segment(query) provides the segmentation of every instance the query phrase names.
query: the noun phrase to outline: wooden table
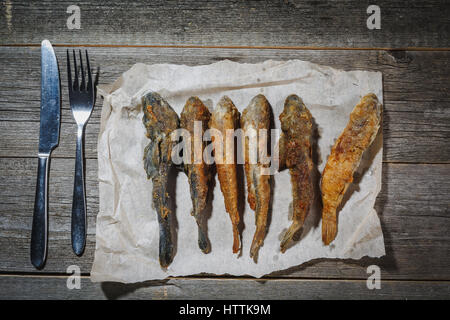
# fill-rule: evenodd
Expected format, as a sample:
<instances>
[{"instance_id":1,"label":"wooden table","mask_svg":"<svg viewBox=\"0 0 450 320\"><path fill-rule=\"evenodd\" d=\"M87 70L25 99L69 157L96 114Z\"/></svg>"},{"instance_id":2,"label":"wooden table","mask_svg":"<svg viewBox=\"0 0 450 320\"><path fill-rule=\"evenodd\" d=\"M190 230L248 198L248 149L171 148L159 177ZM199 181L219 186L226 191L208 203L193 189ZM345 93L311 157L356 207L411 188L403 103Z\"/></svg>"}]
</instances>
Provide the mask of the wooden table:
<instances>
[{"instance_id":1,"label":"wooden table","mask_svg":"<svg viewBox=\"0 0 450 320\"><path fill-rule=\"evenodd\" d=\"M430 298L450 298L450 9L447 0L397 1L153 1L149 4L121 1L78 1L81 17L81 29L68 29L66 22L70 15L66 10L74 1L21 1L7 0L1 2L0 37L0 131L0 298L35 299L47 298L64 299L121 298L169 299L187 298L208 299L217 298L250 299L394 298L399 299ZM347 70L375 70L384 73L384 139L383 184L376 205L382 224L387 254L381 259L341 260L315 260L300 266L271 274L259 280L242 277L222 277L197 275L129 285L114 283L92 284L89 279L95 244L95 222L98 209L97 158L96 149L102 99L98 98L86 135L86 153L88 220L88 238L86 252L80 259L72 253L70 242L70 221L74 165L76 127L69 109L65 67L65 52L68 47L88 47L92 66L100 66L100 83L110 83L135 63L180 63L190 65L208 64L223 59L253 63L271 59L279 60L300 59ZM31 265L29 259L29 242L36 181L40 94L40 42L46 38L52 42L60 62L63 104L60 144L53 154L50 177L50 197L49 254L46 268L38 272ZM381 290L370 290L366 288L367 267L373 264L381 267ZM79 265L82 273L81 289L66 289L67 269L69 265ZM368 4L377 4L381 10L381 29L368 30L366 23Z\"/></svg>"}]
</instances>

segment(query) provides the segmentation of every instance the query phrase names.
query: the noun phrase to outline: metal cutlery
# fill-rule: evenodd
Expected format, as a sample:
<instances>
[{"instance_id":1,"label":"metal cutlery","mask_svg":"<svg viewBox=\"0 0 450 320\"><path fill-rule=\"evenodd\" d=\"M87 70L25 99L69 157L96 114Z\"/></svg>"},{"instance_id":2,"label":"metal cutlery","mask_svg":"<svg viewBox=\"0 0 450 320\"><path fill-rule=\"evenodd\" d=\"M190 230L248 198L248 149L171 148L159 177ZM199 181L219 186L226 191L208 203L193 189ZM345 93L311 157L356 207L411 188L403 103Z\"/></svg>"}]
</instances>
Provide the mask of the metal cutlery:
<instances>
[{"instance_id":1,"label":"metal cutlery","mask_svg":"<svg viewBox=\"0 0 450 320\"><path fill-rule=\"evenodd\" d=\"M87 84L85 77L85 69L83 65L83 58L80 50L79 53L79 62L80 66L78 69L75 51L73 49L74 79L72 82L72 78L69 49L67 51L67 68L70 106L72 111L73 116L77 124L77 132L76 155L75 171L72 208L71 229L72 248L76 255L82 255L85 247L86 239L86 205L85 186L83 158L84 149L83 140L85 128L93 109L95 95L88 55L87 51L85 51L86 62ZM79 70L81 70L81 79L79 79Z\"/></svg>"},{"instance_id":2,"label":"metal cutlery","mask_svg":"<svg viewBox=\"0 0 450 320\"><path fill-rule=\"evenodd\" d=\"M58 144L59 140L61 103L60 96L60 83L58 66L55 54L53 49L48 39L41 42L41 95L40 118L40 129L38 159L38 169L36 190L31 237L31 261L34 266L39 269L44 267L47 255L48 229L48 185L50 158L51 153Z\"/></svg>"}]
</instances>

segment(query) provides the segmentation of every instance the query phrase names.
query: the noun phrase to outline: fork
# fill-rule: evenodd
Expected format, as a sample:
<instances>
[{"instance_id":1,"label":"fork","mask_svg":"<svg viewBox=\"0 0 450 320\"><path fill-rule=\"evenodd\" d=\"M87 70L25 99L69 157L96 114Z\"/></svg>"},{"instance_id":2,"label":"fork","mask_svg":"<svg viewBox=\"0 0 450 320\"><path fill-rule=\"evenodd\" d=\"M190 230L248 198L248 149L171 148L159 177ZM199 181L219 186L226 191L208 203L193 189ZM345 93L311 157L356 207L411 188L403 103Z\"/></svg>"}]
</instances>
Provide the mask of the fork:
<instances>
[{"instance_id":1,"label":"fork","mask_svg":"<svg viewBox=\"0 0 450 320\"><path fill-rule=\"evenodd\" d=\"M71 223L71 233L72 247L75 254L79 256L83 253L86 241L86 205L85 186L83 158L83 151L84 149L83 140L85 128L93 109L94 101L94 89L87 50L85 51L87 68L87 86L85 80L85 73L81 51L79 49L79 54L80 68L77 65L75 50L73 50L74 75L74 81L72 82L70 58L69 50L67 50L67 69L69 92L69 100L72 113L77 125L76 157L74 183ZM79 68L81 73L81 84L79 82Z\"/></svg>"}]
</instances>

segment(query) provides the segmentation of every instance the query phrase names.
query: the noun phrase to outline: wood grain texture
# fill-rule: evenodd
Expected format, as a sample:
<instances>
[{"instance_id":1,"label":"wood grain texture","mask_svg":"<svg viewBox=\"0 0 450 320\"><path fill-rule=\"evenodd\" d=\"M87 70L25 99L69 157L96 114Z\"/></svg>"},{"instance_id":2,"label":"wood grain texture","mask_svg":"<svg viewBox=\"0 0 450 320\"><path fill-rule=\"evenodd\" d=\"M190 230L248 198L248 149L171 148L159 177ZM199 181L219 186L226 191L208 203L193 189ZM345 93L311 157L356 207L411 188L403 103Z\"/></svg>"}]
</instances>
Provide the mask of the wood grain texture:
<instances>
[{"instance_id":1,"label":"wood grain texture","mask_svg":"<svg viewBox=\"0 0 450 320\"><path fill-rule=\"evenodd\" d=\"M255 63L269 59L278 60L299 59L347 70L369 70L382 72L384 81L384 118L383 123L384 145L384 161L390 162L437 163L450 163L450 100L447 87L450 82L450 52L326 51L294 50L220 49L129 48L89 48L92 67L100 66L99 83L111 83L135 63L178 63L190 65L208 64L224 59L245 63ZM40 74L39 49L34 47L15 48L11 47L0 47L0 70L5 76L0 79L0 89L2 93L0 97L0 157L34 157L37 153L39 126ZM75 136L76 128L69 107L66 81L65 48L56 48L61 72L63 107L60 145L54 152L54 157L73 157L75 152ZM98 96L96 106L87 127L85 156L89 158L96 158L96 148L102 99ZM16 143L19 136L21 143Z\"/></svg>"},{"instance_id":2,"label":"wood grain texture","mask_svg":"<svg viewBox=\"0 0 450 320\"><path fill-rule=\"evenodd\" d=\"M447 232L450 228L449 206L450 182L448 178L450 171L450 165L434 165L388 164L383 165L383 186L375 207L380 215L385 241L387 255L381 259L365 258L361 260L334 260L320 259L280 272L274 273L268 277L351 279L367 279L366 268L372 264L379 265L382 271L382 277L386 279L404 279L443 280L450 279L450 236ZM32 158L2 158L0 162L0 248L0 272L36 272L29 262L29 239L31 227L37 160ZM87 175L88 239L85 253L80 259L72 253L70 242L70 221L73 180L74 159L65 159L57 158L52 160L50 173L49 238L49 255L46 267L41 273L64 273L68 266L74 264L80 266L82 273L87 275L90 271L95 247L95 221L98 210L97 164L95 159L86 160ZM181 214L179 208L176 214Z\"/></svg>"},{"instance_id":3,"label":"wood grain texture","mask_svg":"<svg viewBox=\"0 0 450 320\"><path fill-rule=\"evenodd\" d=\"M368 30L366 25L368 1L284 0L268 1L173 1L83 1L75 3L81 8L81 30L68 30L65 23L69 15L66 11L73 1L24 1L8 0L0 3L0 100L0 248L0 299L191 299L381 299L450 299L450 215L450 181L450 100L448 92L450 73L450 4L447 0L377 1L381 9L381 30ZM301 59L346 70L370 70L382 72L384 81L384 141L383 186L376 204L384 232L387 255L381 259L341 260L318 259L290 269L272 273L262 280L199 275L193 278L178 278L127 285L113 283L93 284L84 276L81 290L66 290L66 276L54 277L48 273L64 274L68 265L77 264L87 276L91 267L95 246L95 220L98 209L98 194L96 148L102 98L98 98L97 105L87 128L86 148L88 222L88 240L85 254L79 259L72 253L70 243L70 225L76 129L68 106L64 45L95 45L89 48L92 66L100 66L100 83L110 83L135 63L180 63L190 65L208 64L225 59L249 63L273 60ZM45 37L57 46L55 50L60 63L63 101L61 140L51 164L50 183L50 234L48 263L44 270L37 272L29 263L29 241L36 175L40 87L39 44ZM382 290L368 290L366 286L367 267L373 264L380 266L382 274ZM301 46L315 49L378 48L395 49L411 47L411 51L395 50L298 50ZM443 51L414 51L417 47L443 49ZM257 45L265 50L244 48ZM107 45L134 46L117 48ZM29 273L34 276L21 276L16 274Z\"/></svg>"},{"instance_id":4,"label":"wood grain texture","mask_svg":"<svg viewBox=\"0 0 450 320\"><path fill-rule=\"evenodd\" d=\"M71 0L59 1L21 1L11 0L1 2L0 44L39 44L45 37L55 44L80 44L161 45L186 45L253 46L305 46L362 48L371 47L403 48L408 47L450 47L448 35L450 31L450 6L447 0L418 0L410 2L382 0L376 1L381 10L381 30L368 30L366 21L369 16L366 11L372 1L344 0L335 1L317 0L313 1L287 0L246 1L240 0L216 1L197 0L191 1L160 0L148 2L134 1L76 1L81 11L81 30L69 30L66 24L70 14L66 9L75 3Z\"/></svg>"},{"instance_id":5,"label":"wood grain texture","mask_svg":"<svg viewBox=\"0 0 450 320\"><path fill-rule=\"evenodd\" d=\"M88 300L99 299L153 299L157 300L176 299L191 299L206 300L219 299L246 300L268 299L281 300L306 299L448 299L450 295L450 282L391 281L387 280L381 282L381 290L368 290L366 284L366 280L307 280L303 279L277 280L227 279L213 279L173 278L162 281L149 281L135 284L103 283L92 283L87 277L81 278L81 289L67 290L67 277L56 277L0 276L0 299L55 299L59 300L74 299ZM176 316L177 310L168 310L166 316L172 315Z\"/></svg>"}]
</instances>

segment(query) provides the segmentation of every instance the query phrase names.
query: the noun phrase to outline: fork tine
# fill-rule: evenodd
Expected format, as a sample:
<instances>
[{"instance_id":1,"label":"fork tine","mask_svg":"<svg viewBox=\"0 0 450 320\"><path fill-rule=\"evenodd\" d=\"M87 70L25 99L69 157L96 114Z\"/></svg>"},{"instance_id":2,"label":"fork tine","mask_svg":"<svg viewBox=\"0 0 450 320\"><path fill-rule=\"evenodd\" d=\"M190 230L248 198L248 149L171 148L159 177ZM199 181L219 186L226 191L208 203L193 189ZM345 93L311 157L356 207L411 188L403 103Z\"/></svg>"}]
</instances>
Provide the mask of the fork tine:
<instances>
[{"instance_id":1,"label":"fork tine","mask_svg":"<svg viewBox=\"0 0 450 320\"><path fill-rule=\"evenodd\" d=\"M92 78L90 65L89 61L88 54L87 50L85 50L86 59L87 67L88 80L87 87L87 91L91 91L93 86L92 82Z\"/></svg>"},{"instance_id":2,"label":"fork tine","mask_svg":"<svg viewBox=\"0 0 450 320\"><path fill-rule=\"evenodd\" d=\"M81 80L80 91L84 91L85 89L85 73L84 69L82 56L81 51L80 49L79 51L80 62L81 76Z\"/></svg>"},{"instance_id":3,"label":"fork tine","mask_svg":"<svg viewBox=\"0 0 450 320\"><path fill-rule=\"evenodd\" d=\"M67 56L67 73L69 88L69 93L73 92L72 91L72 85L71 71L70 58L69 54L69 50L68 49L66 50Z\"/></svg>"},{"instance_id":4,"label":"fork tine","mask_svg":"<svg viewBox=\"0 0 450 320\"><path fill-rule=\"evenodd\" d=\"M78 90L79 89L79 85L78 74L79 73L76 61L76 57L75 50L73 50L74 69L75 73L75 79L73 84L73 88L74 90Z\"/></svg>"}]
</instances>

